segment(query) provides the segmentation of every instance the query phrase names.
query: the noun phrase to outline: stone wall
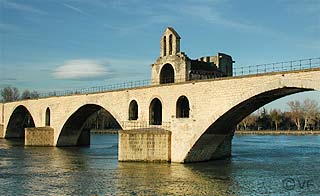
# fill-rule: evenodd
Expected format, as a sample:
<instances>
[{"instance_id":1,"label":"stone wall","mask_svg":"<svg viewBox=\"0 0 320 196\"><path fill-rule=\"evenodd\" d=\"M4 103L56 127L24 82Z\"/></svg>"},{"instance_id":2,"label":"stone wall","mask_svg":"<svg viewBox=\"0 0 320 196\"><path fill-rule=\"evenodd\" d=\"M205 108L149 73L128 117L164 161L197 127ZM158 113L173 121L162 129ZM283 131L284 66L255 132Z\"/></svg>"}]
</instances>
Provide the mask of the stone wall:
<instances>
[{"instance_id":1,"label":"stone wall","mask_svg":"<svg viewBox=\"0 0 320 196\"><path fill-rule=\"evenodd\" d=\"M28 146L54 146L54 129L50 127L37 127L35 128L25 128L25 145Z\"/></svg>"},{"instance_id":2,"label":"stone wall","mask_svg":"<svg viewBox=\"0 0 320 196\"><path fill-rule=\"evenodd\" d=\"M3 139L5 135L4 134L4 127L1 123L0 125L0 140L2 137Z\"/></svg>"},{"instance_id":3,"label":"stone wall","mask_svg":"<svg viewBox=\"0 0 320 196\"><path fill-rule=\"evenodd\" d=\"M171 161L171 132L169 131L157 129L143 129L139 130L127 130L119 131L119 155L118 157L119 161Z\"/></svg>"}]
</instances>

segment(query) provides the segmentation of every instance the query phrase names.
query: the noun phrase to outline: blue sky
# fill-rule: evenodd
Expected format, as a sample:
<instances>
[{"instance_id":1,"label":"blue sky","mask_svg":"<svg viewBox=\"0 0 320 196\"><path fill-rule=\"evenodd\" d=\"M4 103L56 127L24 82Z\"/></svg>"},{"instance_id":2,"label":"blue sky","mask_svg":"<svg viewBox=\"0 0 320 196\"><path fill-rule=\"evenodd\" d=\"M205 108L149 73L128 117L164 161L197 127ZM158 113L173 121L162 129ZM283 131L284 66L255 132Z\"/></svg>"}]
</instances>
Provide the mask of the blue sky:
<instances>
[{"instance_id":1,"label":"blue sky","mask_svg":"<svg viewBox=\"0 0 320 196\"><path fill-rule=\"evenodd\" d=\"M214 55L218 52L230 54L236 62L234 66L253 65L257 64L316 57L320 57L320 0L244 0L240 1L232 0L204 0L166 1L120 0L116 1L102 0L0 0L0 88L9 85L24 89L36 90L40 92L88 87L150 78L150 64L154 62L159 55L159 40L166 26L173 26L181 37L181 48L189 57L194 58L207 55ZM320 96L319 92L294 95L291 99L301 99L308 97L320 101ZM288 98L272 104L285 106Z\"/></svg>"}]
</instances>

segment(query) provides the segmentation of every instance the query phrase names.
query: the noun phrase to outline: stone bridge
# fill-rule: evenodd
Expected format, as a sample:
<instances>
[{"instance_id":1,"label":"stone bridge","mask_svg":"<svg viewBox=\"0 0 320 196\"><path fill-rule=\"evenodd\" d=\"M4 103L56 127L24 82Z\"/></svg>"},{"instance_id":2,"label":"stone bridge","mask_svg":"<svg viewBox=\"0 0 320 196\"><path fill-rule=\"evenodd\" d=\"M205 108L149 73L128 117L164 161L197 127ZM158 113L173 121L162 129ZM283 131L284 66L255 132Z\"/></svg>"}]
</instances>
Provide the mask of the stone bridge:
<instances>
[{"instance_id":1,"label":"stone bridge","mask_svg":"<svg viewBox=\"0 0 320 196\"><path fill-rule=\"evenodd\" d=\"M113 126L122 130L119 134L119 161L153 161L192 162L202 161L229 156L231 155L231 143L236 125L249 114L268 103L285 96L303 91L320 90L320 68L313 68L320 65L320 58L286 62L271 65L271 71L267 65L253 67L258 74L232 77L234 73L232 56L221 53L215 56L207 56L192 60L184 52L180 52L180 36L173 28L169 27L164 31L160 41L160 54L155 63L151 65L151 82L149 86L93 93L24 100L8 103L0 103L0 138L25 138L25 145L42 146L65 146L86 145L90 144L90 131L86 124L88 117L104 108ZM247 74L253 74L250 66ZM245 74L242 66L240 71ZM282 72L284 70L297 70ZM260 74L262 69L265 74Z\"/></svg>"},{"instance_id":2,"label":"stone bridge","mask_svg":"<svg viewBox=\"0 0 320 196\"><path fill-rule=\"evenodd\" d=\"M165 121L170 125L165 128L170 134L169 139L164 140L167 144L164 150L168 152L163 160L175 162L191 162L202 161L229 156L231 152L231 141L236 125L245 117L262 106L279 98L292 94L305 91L320 90L320 68L306 70L274 73L245 76L189 81L178 83L159 84L146 87L134 88L97 93L25 100L1 104L0 111L0 134L1 138L27 137L28 132L23 129L27 127L32 127L41 132L40 136L34 135L35 145L64 146L80 145L89 143L88 131L83 128L86 120L89 116L102 108L106 110L118 124L121 129L130 129L122 122L143 123L148 122L152 128L161 128ZM119 144L119 160L126 160L125 149L121 149L125 144ZM124 138L120 132L119 143ZM30 135L34 132L30 130Z\"/></svg>"}]
</instances>

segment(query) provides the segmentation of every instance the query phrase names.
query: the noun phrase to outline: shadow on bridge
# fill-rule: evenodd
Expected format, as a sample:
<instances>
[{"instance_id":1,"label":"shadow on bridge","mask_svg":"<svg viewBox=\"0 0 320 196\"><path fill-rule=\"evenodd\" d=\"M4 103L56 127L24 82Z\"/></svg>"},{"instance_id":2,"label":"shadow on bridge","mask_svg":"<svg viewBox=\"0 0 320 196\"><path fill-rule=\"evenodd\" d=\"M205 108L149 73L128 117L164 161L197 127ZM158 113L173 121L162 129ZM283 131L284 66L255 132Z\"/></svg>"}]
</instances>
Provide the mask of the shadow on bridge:
<instances>
[{"instance_id":1,"label":"shadow on bridge","mask_svg":"<svg viewBox=\"0 0 320 196\"><path fill-rule=\"evenodd\" d=\"M5 136L5 138L9 139L12 138L24 139L25 135L25 128L35 127L35 124L33 118L28 110L25 106L19 105L21 106L16 107L11 116L9 120L9 122L7 126L7 130Z\"/></svg>"},{"instance_id":2,"label":"shadow on bridge","mask_svg":"<svg viewBox=\"0 0 320 196\"><path fill-rule=\"evenodd\" d=\"M210 125L204 132L192 147L185 158L185 162L206 161L206 160L219 159L231 156L231 143L237 124L241 122L242 120L253 112L265 105L280 98L293 94L301 92L309 91L313 91L314 89L303 88L287 87L276 89L258 94L240 103L233 107L221 116Z\"/></svg>"},{"instance_id":3,"label":"shadow on bridge","mask_svg":"<svg viewBox=\"0 0 320 196\"><path fill-rule=\"evenodd\" d=\"M68 146L85 145L89 145L90 143L90 130L93 128L88 121L91 117L97 113L97 112L102 110L106 115L109 121L108 123L110 128L119 130L121 127L120 125L113 115L108 111L102 107L98 105L92 104L86 104L73 113L64 124L60 134L57 142L57 146Z\"/></svg>"}]
</instances>

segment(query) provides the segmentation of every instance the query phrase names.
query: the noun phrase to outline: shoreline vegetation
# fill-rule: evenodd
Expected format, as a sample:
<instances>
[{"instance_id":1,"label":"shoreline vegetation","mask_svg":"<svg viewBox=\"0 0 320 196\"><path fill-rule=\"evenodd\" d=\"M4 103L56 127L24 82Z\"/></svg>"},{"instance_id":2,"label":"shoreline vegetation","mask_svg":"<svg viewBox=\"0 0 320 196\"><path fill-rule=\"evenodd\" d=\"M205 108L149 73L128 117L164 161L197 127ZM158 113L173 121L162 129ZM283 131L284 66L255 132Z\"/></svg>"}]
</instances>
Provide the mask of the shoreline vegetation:
<instances>
[{"instance_id":1,"label":"shoreline vegetation","mask_svg":"<svg viewBox=\"0 0 320 196\"><path fill-rule=\"evenodd\" d=\"M288 130L247 130L237 130L236 132L235 130L235 135L320 135L320 130L315 131L309 130L311 131L306 131ZM92 129L91 132L93 134L118 134L119 129Z\"/></svg>"},{"instance_id":2,"label":"shoreline vegetation","mask_svg":"<svg viewBox=\"0 0 320 196\"><path fill-rule=\"evenodd\" d=\"M309 130L311 131L306 131L300 130L302 131L292 130L249 130L251 131L245 130L237 130L236 132L235 130L235 135L320 135L320 129L319 131L315 131Z\"/></svg>"}]
</instances>

